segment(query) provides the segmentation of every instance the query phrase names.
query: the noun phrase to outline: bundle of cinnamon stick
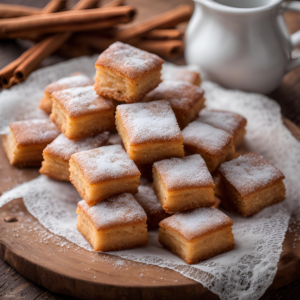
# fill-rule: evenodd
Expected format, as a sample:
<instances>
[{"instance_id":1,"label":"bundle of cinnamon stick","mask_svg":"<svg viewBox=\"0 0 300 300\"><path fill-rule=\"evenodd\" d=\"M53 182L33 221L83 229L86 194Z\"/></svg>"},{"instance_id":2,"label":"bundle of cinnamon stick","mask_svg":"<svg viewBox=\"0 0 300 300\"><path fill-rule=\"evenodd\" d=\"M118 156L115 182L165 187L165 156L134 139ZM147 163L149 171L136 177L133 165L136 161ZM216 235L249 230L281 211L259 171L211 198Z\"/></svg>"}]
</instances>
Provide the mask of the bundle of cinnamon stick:
<instances>
[{"instance_id":1,"label":"bundle of cinnamon stick","mask_svg":"<svg viewBox=\"0 0 300 300\"><path fill-rule=\"evenodd\" d=\"M0 5L0 38L10 39L19 38L33 41L36 44L26 51L17 59L9 64L0 71L0 87L6 88L25 80L30 73L37 68L42 60L57 51L61 54L69 57L73 57L101 52L117 40L125 42L147 51L154 53L166 58L178 57L182 54L184 46L183 41L184 32L174 27L183 22L188 21L192 13L191 6L181 5L169 11L141 22L124 27L121 25L132 21L136 13L136 9L128 5L124 5L123 0L114 0L104 6L98 7L98 0L80 0L71 10L66 10L68 0L51 0L44 9L38 9L17 5Z\"/></svg>"}]
</instances>

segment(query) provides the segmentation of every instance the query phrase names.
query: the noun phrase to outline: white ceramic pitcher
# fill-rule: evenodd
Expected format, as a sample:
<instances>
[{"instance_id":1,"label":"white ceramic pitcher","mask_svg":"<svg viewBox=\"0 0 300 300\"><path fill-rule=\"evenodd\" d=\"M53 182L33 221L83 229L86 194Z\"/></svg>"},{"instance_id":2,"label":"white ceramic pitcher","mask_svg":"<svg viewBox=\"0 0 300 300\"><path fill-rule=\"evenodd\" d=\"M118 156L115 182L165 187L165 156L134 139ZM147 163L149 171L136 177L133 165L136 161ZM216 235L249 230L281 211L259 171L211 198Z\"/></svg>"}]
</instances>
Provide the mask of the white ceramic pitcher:
<instances>
[{"instance_id":1,"label":"white ceramic pitcher","mask_svg":"<svg viewBox=\"0 0 300 300\"><path fill-rule=\"evenodd\" d=\"M284 2L280 0L195 0L195 9L186 32L186 47L185 51L186 61L190 64L196 64L203 70L210 80L217 82L226 87L261 93L268 93L276 89L285 74L300 65L300 58L291 59L291 51L300 41L300 30L292 35L289 34L283 15L286 10L292 10L300 12L300 2Z\"/></svg>"}]
</instances>

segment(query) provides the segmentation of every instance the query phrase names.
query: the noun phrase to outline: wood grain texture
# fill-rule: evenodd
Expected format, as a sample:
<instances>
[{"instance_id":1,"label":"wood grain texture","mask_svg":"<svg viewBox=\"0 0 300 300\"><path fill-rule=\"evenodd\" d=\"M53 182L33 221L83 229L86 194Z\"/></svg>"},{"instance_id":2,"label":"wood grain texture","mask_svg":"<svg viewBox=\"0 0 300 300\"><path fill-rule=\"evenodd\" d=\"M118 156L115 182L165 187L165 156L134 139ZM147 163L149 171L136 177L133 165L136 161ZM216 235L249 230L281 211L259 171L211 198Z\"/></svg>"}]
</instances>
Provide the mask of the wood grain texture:
<instances>
[{"instance_id":1,"label":"wood grain texture","mask_svg":"<svg viewBox=\"0 0 300 300\"><path fill-rule=\"evenodd\" d=\"M283 299L288 300L299 299L300 289L300 279L294 280L299 277L300 248L298 235L300 225L294 215L290 223L290 229L287 233L283 246L283 250L278 267L278 272L272 285L262 298L264 300ZM101 299L129 299L131 295L135 299L158 299L158 292L161 299L186 299L190 298L194 299L200 294L204 295L200 299L218 299L214 295L197 284L197 288L190 286L189 280L184 277L174 284L172 289L161 289L162 284L181 274L172 275L170 270L157 271L154 266L153 273L158 275L153 279L158 284L152 282L152 286L150 290L137 291L132 280L131 287L126 291L122 290L118 292L113 287L101 287ZM43 287L27 280L4 261L0 260L0 299L6 300L10 299L49 299L53 300L62 299L74 299L76 298L61 295L48 291ZM27 250L21 245L19 236L14 239L9 238L10 248L0 247L0 255L15 266L23 274L28 274L29 278L40 284L45 284L53 291L69 295L83 286L86 291L87 287L82 280L78 284L74 279L77 273L73 272L66 289L61 289L60 281L65 277L52 273L57 277L52 277L52 282L43 273L44 269L39 267L35 262L41 258L32 253L31 257L32 269L25 269L23 260L15 257L12 251L16 247L21 255ZM285 125L293 132L296 137L300 137L300 132L295 124L300 125L300 67L286 75L278 89L269 96L280 104L283 115L292 121L283 119ZM137 21L142 20L151 16L165 11L182 3L193 3L189 0L178 0L166 1L152 0L151 3L138 0L128 0L125 2L138 7L138 16ZM7 165L0 164L0 179L5 178L5 185L0 186L0 191L7 190L24 181L32 179L38 175L37 169L15 169ZM28 44L12 40L2 40L0 50L0 67L2 67L17 57L28 48ZM102 264L102 258L97 256L97 270L88 270L94 274L96 282L100 277L118 284L119 277L126 273L131 280L131 272L128 273L127 267L117 268L117 279L111 279L112 274L105 273L105 269L98 271L98 264ZM1 3L28 5L43 8L49 0L2 0ZM294 32L300 28L300 14L293 12L287 12L286 18L290 31ZM17 213L24 210L24 216L29 216L29 222L35 222L34 218L26 213L22 200L15 200L19 206L18 211L10 211L7 203L4 213ZM0 244L4 230L8 230L10 225L14 226L18 230L19 222L13 223L3 223L3 212L1 208L0 225ZM44 60L40 66L47 66L65 60L64 58L55 55ZM56 256L69 253L58 248L56 239L53 244L53 250ZM37 240L41 238L40 234L46 231L37 222ZM83 268L78 262L78 260L74 260L74 269L78 268L81 272ZM29 250L35 247L33 239L27 246ZM49 253L49 247L44 240L42 243L46 249L45 253ZM184 59L178 59L172 62L179 64L184 64ZM56 261L50 254L46 259L52 262ZM88 255L82 253L78 256L88 259ZM142 281L135 273L133 280ZM68 0L70 6L77 1ZM87 290L84 298L88 299L89 292ZM3 154L1 146L0 148L0 158ZM184 288L177 287L183 283ZM58 262L65 263L60 258ZM109 0L102 0L103 4ZM83 296L76 293L76 297ZM159 278L163 278L161 284ZM3 230L3 225L7 227Z\"/></svg>"}]
</instances>

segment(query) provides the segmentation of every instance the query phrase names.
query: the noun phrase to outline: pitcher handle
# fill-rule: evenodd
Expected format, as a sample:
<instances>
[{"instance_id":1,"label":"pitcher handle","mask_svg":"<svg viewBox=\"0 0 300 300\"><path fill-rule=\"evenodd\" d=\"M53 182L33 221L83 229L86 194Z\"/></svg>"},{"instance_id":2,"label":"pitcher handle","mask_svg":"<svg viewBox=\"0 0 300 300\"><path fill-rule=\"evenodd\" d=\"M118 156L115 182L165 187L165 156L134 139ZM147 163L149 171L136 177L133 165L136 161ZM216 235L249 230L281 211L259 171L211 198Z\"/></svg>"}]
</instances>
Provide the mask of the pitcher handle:
<instances>
[{"instance_id":1,"label":"pitcher handle","mask_svg":"<svg viewBox=\"0 0 300 300\"><path fill-rule=\"evenodd\" d=\"M284 11L293 11L300 12L300 2L296 1L292 1L290 2L286 2L282 3L282 7ZM291 59L289 62L287 66L286 72L290 72L291 71L299 66L300 66L300 57L294 59ZM293 48L297 46L298 43L300 43L300 30L296 31L298 32L293 33L290 37L290 41L291 45Z\"/></svg>"}]
</instances>

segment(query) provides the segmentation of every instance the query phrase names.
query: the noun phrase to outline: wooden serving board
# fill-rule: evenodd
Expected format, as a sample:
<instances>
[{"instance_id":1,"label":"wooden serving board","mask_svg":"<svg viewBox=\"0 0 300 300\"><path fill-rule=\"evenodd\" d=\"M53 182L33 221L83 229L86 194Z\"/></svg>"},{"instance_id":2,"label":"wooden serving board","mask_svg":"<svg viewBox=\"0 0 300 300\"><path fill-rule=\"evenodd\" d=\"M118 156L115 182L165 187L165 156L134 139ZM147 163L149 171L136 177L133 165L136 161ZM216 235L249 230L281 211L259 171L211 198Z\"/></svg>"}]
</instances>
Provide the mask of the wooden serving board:
<instances>
[{"instance_id":1,"label":"wooden serving board","mask_svg":"<svg viewBox=\"0 0 300 300\"><path fill-rule=\"evenodd\" d=\"M172 270L151 265L134 262L110 255L88 251L68 241L64 237L55 236L46 229L32 216L28 212L21 199L15 199L0 209L0 258L8 263L21 274L30 280L43 286L53 292L86 299L173 299L219 299L219 297L211 292L200 284ZM285 238L276 276L270 289L276 289L288 284L300 277L300 216L293 215ZM0 147L0 191L3 192L10 189L17 184L30 180L38 176L38 169L17 169L9 165L2 147ZM296 138L300 139L300 129L289 120L284 119L285 124Z\"/></svg>"}]
</instances>

